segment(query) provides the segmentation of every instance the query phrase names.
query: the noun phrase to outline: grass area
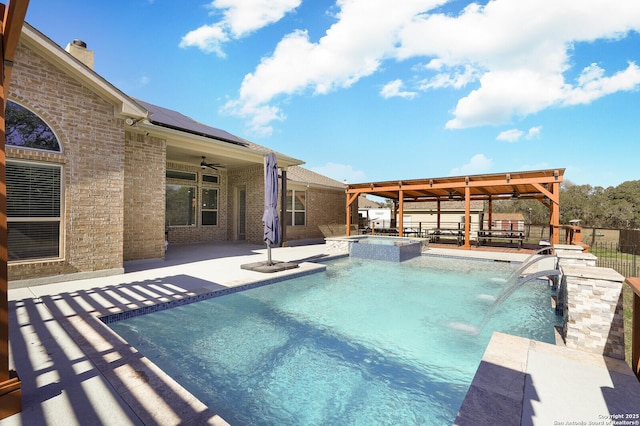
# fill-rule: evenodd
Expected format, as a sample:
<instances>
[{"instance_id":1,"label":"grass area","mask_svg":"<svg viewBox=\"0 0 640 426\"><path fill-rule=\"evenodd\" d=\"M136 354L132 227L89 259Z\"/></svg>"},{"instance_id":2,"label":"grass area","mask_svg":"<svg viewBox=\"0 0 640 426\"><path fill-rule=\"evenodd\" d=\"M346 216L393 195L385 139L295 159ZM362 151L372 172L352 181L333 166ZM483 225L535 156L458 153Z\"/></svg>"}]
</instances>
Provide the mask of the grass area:
<instances>
[{"instance_id":1,"label":"grass area","mask_svg":"<svg viewBox=\"0 0 640 426\"><path fill-rule=\"evenodd\" d=\"M613 249L609 247L604 248L596 246L590 248L590 252L599 258L617 258L621 255L620 254L616 249Z\"/></svg>"}]
</instances>

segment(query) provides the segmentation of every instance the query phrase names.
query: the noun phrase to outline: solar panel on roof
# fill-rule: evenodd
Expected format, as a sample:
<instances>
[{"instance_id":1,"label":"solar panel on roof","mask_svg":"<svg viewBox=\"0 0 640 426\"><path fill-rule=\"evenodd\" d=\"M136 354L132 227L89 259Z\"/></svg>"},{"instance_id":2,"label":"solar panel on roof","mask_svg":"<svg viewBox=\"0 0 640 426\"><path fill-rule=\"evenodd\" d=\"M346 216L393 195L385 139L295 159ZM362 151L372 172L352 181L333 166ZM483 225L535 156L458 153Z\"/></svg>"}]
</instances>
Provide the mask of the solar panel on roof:
<instances>
[{"instance_id":1,"label":"solar panel on roof","mask_svg":"<svg viewBox=\"0 0 640 426\"><path fill-rule=\"evenodd\" d=\"M135 100L142 106L149 111L150 115L149 120L154 124L164 127L171 128L175 130L179 130L198 135L218 139L227 142L247 147L247 143L235 136L223 130L206 125L196 121L176 111L154 105L140 100Z\"/></svg>"}]
</instances>

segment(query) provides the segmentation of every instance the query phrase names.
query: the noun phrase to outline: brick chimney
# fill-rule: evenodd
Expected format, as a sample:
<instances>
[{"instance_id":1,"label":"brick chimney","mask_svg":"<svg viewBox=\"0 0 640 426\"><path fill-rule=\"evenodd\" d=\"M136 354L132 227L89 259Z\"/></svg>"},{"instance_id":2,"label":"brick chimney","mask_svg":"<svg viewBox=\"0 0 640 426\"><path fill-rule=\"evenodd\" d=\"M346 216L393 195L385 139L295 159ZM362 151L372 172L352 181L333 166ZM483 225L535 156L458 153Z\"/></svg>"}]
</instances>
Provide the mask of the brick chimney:
<instances>
[{"instance_id":1,"label":"brick chimney","mask_svg":"<svg viewBox=\"0 0 640 426\"><path fill-rule=\"evenodd\" d=\"M93 70L94 68L94 51L87 49L86 43L81 40L75 39L71 43L67 44L65 50L77 59L88 67Z\"/></svg>"}]
</instances>

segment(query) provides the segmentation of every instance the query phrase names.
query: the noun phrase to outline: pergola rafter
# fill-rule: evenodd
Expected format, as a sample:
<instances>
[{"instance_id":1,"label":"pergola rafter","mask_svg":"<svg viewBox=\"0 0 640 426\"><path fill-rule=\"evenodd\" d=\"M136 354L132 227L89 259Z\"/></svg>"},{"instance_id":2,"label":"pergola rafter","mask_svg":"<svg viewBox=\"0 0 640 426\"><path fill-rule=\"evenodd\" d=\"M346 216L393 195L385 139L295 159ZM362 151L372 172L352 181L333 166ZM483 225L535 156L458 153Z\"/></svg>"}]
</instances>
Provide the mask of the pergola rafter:
<instances>
[{"instance_id":1,"label":"pergola rafter","mask_svg":"<svg viewBox=\"0 0 640 426\"><path fill-rule=\"evenodd\" d=\"M347 185L347 236L351 232L351 215L354 205L359 196L369 194L393 200L399 223L398 225L399 235L403 232L403 208L405 202L437 202L438 224L440 220L440 202L456 200L465 202L465 249L470 249L470 201L489 201L489 224L491 221L492 201L507 199L535 199L543 203L548 203L550 214L550 226L551 242L557 245L559 241L559 192L565 169L550 169L545 170L476 175L396 181L375 182Z\"/></svg>"}]
</instances>

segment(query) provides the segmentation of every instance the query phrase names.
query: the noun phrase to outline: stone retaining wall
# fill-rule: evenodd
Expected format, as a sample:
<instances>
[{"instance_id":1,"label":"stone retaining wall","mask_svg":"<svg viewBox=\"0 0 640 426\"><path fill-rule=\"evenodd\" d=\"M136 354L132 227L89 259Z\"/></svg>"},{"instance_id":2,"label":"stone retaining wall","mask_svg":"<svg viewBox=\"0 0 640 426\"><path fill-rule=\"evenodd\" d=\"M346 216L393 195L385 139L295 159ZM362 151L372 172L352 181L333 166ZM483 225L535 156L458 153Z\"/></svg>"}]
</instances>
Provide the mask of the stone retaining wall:
<instances>
[{"instance_id":1,"label":"stone retaining wall","mask_svg":"<svg viewBox=\"0 0 640 426\"><path fill-rule=\"evenodd\" d=\"M559 291L559 299L563 299L562 309L564 317L563 333L567 347L579 349L615 358L624 359L624 334L622 292L624 277L611 268L603 268L591 266L568 264L560 265L562 273L562 281Z\"/></svg>"}]
</instances>

